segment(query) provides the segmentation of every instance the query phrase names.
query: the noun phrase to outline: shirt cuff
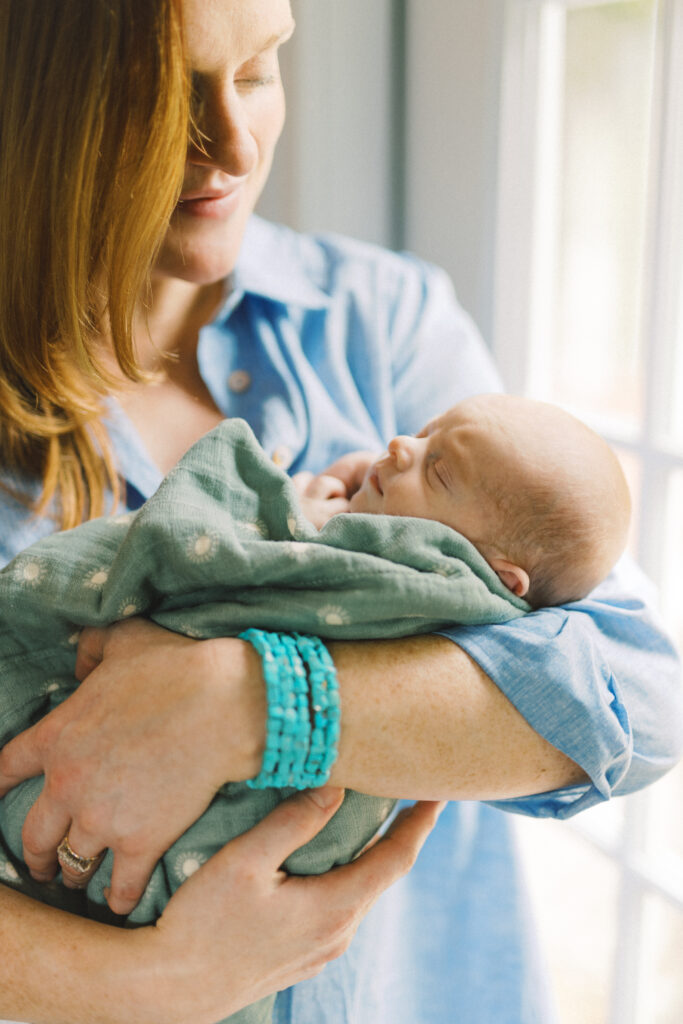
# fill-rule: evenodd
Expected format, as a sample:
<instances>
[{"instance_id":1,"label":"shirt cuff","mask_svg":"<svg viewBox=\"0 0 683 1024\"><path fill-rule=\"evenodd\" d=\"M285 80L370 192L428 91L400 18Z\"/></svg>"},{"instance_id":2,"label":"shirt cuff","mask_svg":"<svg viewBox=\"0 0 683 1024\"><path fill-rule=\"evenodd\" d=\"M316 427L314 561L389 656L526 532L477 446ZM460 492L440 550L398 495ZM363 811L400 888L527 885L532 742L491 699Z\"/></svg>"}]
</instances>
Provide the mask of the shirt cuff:
<instances>
[{"instance_id":1,"label":"shirt cuff","mask_svg":"<svg viewBox=\"0 0 683 1024\"><path fill-rule=\"evenodd\" d=\"M596 803L650 780L626 782L633 761L634 741L632 725L621 688L604 653L605 646L611 652L615 642L601 643L600 631L590 613L553 607L501 625L454 628L440 632L463 648L505 694L534 730L583 768L591 782L532 796L492 802L494 806L536 816L567 817ZM648 774L656 776L656 758L643 758L641 765L653 769ZM650 659L648 675L657 668ZM649 658L657 658L650 649Z\"/></svg>"}]
</instances>

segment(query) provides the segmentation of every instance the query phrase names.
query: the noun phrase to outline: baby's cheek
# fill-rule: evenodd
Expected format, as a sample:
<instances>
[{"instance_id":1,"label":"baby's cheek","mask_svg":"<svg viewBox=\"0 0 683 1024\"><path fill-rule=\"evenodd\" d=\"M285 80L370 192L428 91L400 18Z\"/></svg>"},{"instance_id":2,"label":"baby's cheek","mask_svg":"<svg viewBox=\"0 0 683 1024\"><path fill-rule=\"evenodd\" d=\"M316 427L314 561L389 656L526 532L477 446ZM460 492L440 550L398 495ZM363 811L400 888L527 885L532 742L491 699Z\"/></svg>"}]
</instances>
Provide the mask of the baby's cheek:
<instances>
[{"instance_id":1,"label":"baby's cheek","mask_svg":"<svg viewBox=\"0 0 683 1024\"><path fill-rule=\"evenodd\" d=\"M349 510L352 512L364 512L368 511L366 507L366 500L363 488L362 488L352 496L349 503Z\"/></svg>"}]
</instances>

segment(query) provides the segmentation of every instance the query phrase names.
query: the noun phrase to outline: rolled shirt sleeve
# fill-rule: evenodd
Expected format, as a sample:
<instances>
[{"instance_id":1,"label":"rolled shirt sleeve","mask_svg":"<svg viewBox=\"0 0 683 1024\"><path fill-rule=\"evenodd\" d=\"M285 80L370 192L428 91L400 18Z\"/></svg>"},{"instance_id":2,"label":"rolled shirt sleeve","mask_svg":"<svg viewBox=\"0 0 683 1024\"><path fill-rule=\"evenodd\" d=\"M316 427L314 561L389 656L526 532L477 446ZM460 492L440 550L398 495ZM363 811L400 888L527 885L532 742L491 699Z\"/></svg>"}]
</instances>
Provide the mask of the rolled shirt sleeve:
<instances>
[{"instance_id":1,"label":"rolled shirt sleeve","mask_svg":"<svg viewBox=\"0 0 683 1024\"><path fill-rule=\"evenodd\" d=\"M676 653L645 603L634 594L618 590L618 573L587 599L569 606L540 610L510 624L483 628L457 627L445 633L478 663L538 733L582 767L591 780L589 784L523 798L494 802L500 808L540 816L567 817L598 802L636 790L656 780L676 763L683 748L683 706Z\"/></svg>"}]
</instances>

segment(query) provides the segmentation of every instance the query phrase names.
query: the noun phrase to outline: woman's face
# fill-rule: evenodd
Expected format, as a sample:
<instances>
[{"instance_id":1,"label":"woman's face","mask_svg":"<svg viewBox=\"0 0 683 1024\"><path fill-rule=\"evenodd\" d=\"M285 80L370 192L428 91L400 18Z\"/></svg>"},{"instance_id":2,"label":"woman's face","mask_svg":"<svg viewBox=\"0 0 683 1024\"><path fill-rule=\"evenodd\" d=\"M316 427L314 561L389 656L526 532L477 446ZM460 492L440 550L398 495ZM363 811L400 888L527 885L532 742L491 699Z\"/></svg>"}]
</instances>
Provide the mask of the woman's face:
<instances>
[{"instance_id":1,"label":"woman's face","mask_svg":"<svg viewBox=\"0 0 683 1024\"><path fill-rule=\"evenodd\" d=\"M293 24L289 0L183 0L187 46L192 71L196 121L203 135L204 151L190 144L182 192L156 264L157 273L202 285L216 282L231 272L235 265L248 217L252 212L269 173L275 146L284 123L285 103L278 63L278 47L291 35Z\"/></svg>"}]
</instances>

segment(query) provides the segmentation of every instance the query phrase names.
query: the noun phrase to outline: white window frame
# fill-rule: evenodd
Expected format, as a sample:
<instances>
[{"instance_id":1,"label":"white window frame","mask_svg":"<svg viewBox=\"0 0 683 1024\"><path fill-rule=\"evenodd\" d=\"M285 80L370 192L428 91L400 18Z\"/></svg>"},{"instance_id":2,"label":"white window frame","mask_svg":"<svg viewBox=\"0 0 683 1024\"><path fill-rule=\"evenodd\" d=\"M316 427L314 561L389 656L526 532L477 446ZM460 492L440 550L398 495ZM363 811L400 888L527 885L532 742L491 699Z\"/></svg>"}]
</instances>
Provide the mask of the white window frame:
<instances>
[{"instance_id":1,"label":"white window frame","mask_svg":"<svg viewBox=\"0 0 683 1024\"><path fill-rule=\"evenodd\" d=\"M550 369L546 339L552 310L547 305L552 289L558 208L557 180L562 114L566 10L625 0L506 0L501 93L498 199L493 324L493 349L508 389L521 394L546 395ZM655 582L660 582L663 568L667 484L673 471L683 468L683 448L672 444L666 433L673 395L672 371L680 327L680 254L683 248L683 0L659 0L648 221L643 306L645 396L644 419L637 433L622 423L604 420L593 424L609 441L639 457L641 466L638 560ZM622 829L616 843L579 820L570 827L614 862L620 878L609 1021L613 1024L634 1024L638 1012L644 897L654 893L683 915L683 860L665 851L655 854L644 847L651 799L647 791L626 799Z\"/></svg>"}]
</instances>

